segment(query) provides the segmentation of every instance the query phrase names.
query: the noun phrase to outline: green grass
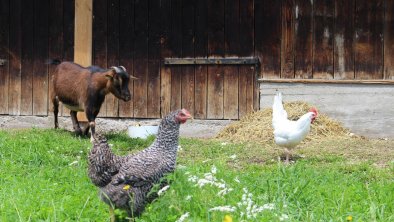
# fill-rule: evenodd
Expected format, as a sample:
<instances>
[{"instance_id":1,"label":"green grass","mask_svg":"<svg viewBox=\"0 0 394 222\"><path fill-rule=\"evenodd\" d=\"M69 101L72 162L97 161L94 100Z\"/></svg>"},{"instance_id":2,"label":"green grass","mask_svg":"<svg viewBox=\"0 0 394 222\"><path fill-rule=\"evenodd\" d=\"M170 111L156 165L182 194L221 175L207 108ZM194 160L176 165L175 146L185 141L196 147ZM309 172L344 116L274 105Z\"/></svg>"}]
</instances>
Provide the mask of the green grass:
<instances>
[{"instance_id":1,"label":"green grass","mask_svg":"<svg viewBox=\"0 0 394 222\"><path fill-rule=\"evenodd\" d=\"M230 215L234 221L308 221L346 221L347 216L352 216L353 221L394 221L394 170L392 141L374 141L364 140L340 141L334 140L316 144L304 144L296 153L306 156L290 166L285 166L276 160L281 151L273 145L235 144L212 140L181 139L180 143L182 148L178 157L178 166L176 172L168 176L171 182L170 187L162 196L147 206L146 211L137 221L175 221L189 211L189 217L184 221L223 221L224 215ZM80 138L67 131L55 130L30 129L15 131L0 131L0 221L109 221L108 207L99 200L96 188L91 184L87 175L87 155L91 146L88 138ZM137 151L149 145L154 139L142 140L129 138L124 134L110 134L106 136L117 154L124 154ZM229 207L234 211L228 212L209 210L221 206ZM197 185L198 181L202 182L206 179L214 184ZM261 207L253 216L247 208L251 209ZM228 190L227 194L220 193Z\"/></svg>"}]
</instances>

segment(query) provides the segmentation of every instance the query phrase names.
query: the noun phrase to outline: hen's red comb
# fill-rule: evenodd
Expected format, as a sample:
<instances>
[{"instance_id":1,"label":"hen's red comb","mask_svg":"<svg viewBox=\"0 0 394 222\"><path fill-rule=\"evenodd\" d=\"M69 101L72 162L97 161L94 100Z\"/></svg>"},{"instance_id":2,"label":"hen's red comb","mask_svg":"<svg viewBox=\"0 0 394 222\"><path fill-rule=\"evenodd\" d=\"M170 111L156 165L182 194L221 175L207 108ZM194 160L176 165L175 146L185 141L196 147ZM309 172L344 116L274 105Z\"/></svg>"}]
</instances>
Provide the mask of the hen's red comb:
<instances>
[{"instance_id":1,"label":"hen's red comb","mask_svg":"<svg viewBox=\"0 0 394 222\"><path fill-rule=\"evenodd\" d=\"M310 112L311 112L315 113L316 117L318 115L318 111L315 107L311 107L309 111Z\"/></svg>"}]
</instances>

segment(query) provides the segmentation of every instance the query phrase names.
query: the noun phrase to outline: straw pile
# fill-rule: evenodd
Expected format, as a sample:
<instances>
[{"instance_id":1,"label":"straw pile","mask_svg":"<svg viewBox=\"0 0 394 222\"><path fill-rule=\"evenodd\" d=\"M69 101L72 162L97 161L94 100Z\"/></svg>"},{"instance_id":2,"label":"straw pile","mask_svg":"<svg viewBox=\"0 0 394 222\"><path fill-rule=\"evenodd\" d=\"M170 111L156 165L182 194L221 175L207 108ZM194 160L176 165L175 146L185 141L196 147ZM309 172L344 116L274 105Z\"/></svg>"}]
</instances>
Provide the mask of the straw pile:
<instances>
[{"instance_id":1,"label":"straw pile","mask_svg":"<svg viewBox=\"0 0 394 222\"><path fill-rule=\"evenodd\" d=\"M273 142L272 113L272 108L267 108L262 110L250 113L238 121L231 124L222 130L216 137L216 138L238 143L249 142L265 143L269 142ZM341 123L330 118L326 114L319 113L319 115L311 126L311 131L305 139L305 141L317 140L321 140L328 137L350 137L349 131L343 127ZM291 102L283 104L290 120L296 120L301 116L308 112L311 106L304 102Z\"/></svg>"}]
</instances>

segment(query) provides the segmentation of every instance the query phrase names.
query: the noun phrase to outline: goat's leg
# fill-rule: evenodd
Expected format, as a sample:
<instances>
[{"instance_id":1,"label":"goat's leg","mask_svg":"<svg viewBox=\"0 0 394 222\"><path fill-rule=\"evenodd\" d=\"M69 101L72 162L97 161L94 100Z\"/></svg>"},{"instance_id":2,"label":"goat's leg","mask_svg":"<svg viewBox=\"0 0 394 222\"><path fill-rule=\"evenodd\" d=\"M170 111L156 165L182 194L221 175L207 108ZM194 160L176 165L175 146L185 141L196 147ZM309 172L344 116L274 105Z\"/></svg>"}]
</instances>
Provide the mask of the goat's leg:
<instances>
[{"instance_id":1,"label":"goat's leg","mask_svg":"<svg viewBox=\"0 0 394 222\"><path fill-rule=\"evenodd\" d=\"M77 113L76 111L72 111L71 109L70 114L72 121L74 130L77 135L82 135L82 131L79 125L79 123L77 117Z\"/></svg>"},{"instance_id":2,"label":"goat's leg","mask_svg":"<svg viewBox=\"0 0 394 222\"><path fill-rule=\"evenodd\" d=\"M87 128L90 127L91 133L91 139L90 139L92 143L95 139L95 121L96 117L98 114L98 112L93 112L89 109L86 109L85 112L86 112L86 116L88 120L89 124L88 124Z\"/></svg>"},{"instance_id":3,"label":"goat's leg","mask_svg":"<svg viewBox=\"0 0 394 222\"><path fill-rule=\"evenodd\" d=\"M52 99L53 106L54 118L55 129L58 128L58 120L59 104L59 100L54 94L53 92L52 96L51 100Z\"/></svg>"}]
</instances>

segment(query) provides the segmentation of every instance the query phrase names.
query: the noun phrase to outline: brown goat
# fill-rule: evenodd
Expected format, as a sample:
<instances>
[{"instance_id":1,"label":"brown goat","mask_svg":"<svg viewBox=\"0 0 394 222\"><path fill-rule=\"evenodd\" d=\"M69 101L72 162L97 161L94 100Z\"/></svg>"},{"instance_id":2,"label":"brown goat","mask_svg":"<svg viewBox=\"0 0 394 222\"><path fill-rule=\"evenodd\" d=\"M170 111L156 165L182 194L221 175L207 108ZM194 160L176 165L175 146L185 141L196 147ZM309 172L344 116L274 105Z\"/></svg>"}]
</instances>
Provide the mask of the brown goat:
<instances>
[{"instance_id":1,"label":"brown goat","mask_svg":"<svg viewBox=\"0 0 394 222\"><path fill-rule=\"evenodd\" d=\"M104 101L106 94L111 93L116 97L125 101L129 101L131 98L130 92L128 86L130 79L136 79L136 77L128 74L123 66L116 67L112 67L109 69L105 69L95 66L91 66L86 68L72 62L62 62L55 60L50 62L50 64L58 64L58 65L52 77L53 87L51 98L54 108L55 128L58 128L58 122L59 100L63 103L65 107L69 108L74 130L78 134L82 134L77 117L77 111L85 111L89 124L84 131L84 134L87 134L90 126L91 132L91 140L94 140L95 136L95 120L100 110L101 105Z\"/></svg>"}]
</instances>

